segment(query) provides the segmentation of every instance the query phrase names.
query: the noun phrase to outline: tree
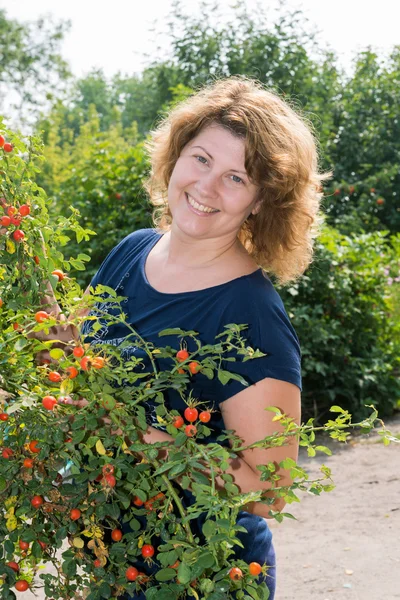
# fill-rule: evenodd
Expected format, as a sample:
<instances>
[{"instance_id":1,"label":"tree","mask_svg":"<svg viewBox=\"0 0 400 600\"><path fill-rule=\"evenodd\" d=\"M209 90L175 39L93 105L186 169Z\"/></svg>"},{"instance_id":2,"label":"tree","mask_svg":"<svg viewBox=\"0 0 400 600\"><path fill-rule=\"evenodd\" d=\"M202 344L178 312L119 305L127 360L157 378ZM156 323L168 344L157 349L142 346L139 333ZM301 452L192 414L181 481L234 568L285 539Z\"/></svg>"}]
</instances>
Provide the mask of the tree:
<instances>
[{"instance_id":1,"label":"tree","mask_svg":"<svg viewBox=\"0 0 400 600\"><path fill-rule=\"evenodd\" d=\"M400 121L398 117L400 109L399 82L400 74L400 46L396 46L386 61L370 49L360 53L356 61L354 76L344 83L342 91L335 104L333 112L333 126L330 137L326 144L326 154L335 171L335 181L332 188L337 190L336 197L329 202L332 223L346 232L353 230L355 225L368 231L376 229L387 229L392 232L400 232L400 219L399 196L400 174L399 154L400 150Z\"/></svg>"},{"instance_id":2,"label":"tree","mask_svg":"<svg viewBox=\"0 0 400 600\"><path fill-rule=\"evenodd\" d=\"M60 83L66 81L70 75L69 67L60 54L60 44L69 26L68 23L54 23L50 17L43 17L34 22L22 24L15 20L8 18L5 10L0 9L0 88L1 92L0 103L0 110L4 111L7 101L7 106L18 111L20 119L28 118L31 122L32 117L43 104L45 100L51 100L54 90L59 89ZM17 99L10 102L10 96Z\"/></svg>"}]
</instances>

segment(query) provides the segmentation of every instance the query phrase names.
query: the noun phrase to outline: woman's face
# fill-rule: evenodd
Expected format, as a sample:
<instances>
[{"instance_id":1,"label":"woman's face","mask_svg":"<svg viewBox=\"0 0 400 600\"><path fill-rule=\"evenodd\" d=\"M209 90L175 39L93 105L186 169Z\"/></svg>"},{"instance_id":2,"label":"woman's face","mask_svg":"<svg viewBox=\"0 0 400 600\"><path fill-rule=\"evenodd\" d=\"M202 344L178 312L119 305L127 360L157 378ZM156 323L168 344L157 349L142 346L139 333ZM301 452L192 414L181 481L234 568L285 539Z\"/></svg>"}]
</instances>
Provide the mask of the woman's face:
<instances>
[{"instance_id":1,"label":"woman's face","mask_svg":"<svg viewBox=\"0 0 400 600\"><path fill-rule=\"evenodd\" d=\"M245 151L244 140L235 136L220 125L209 125L184 147L172 173L168 189L168 201L173 220L173 228L177 227L187 235L200 239L223 237L228 240L235 239L243 223L251 213L256 213L260 206L256 202L257 186L250 181L244 167Z\"/></svg>"}]
</instances>

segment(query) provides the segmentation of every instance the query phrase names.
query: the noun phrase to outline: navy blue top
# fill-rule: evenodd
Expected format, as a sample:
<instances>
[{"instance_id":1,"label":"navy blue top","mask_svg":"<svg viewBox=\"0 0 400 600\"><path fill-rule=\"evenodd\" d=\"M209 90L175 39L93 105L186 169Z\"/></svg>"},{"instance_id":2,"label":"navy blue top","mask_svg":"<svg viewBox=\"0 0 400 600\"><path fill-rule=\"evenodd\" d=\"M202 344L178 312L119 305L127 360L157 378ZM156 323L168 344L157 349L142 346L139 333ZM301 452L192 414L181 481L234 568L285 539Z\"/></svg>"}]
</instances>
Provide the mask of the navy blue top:
<instances>
[{"instance_id":1,"label":"navy blue top","mask_svg":"<svg viewBox=\"0 0 400 600\"><path fill-rule=\"evenodd\" d=\"M221 368L239 373L250 385L269 377L293 383L301 389L301 356L299 342L279 295L270 280L261 269L222 284L196 291L169 293L159 292L150 285L145 274L145 262L150 251L162 236L153 229L142 229L128 235L109 254L92 280L91 285L103 284L113 288L119 295L127 297L121 304L128 321L143 338L159 347L167 345L179 349L179 336L157 337L161 330L174 327L196 331L202 344L216 344L215 336L223 330L225 325L232 323L249 325L241 334L251 347L259 349L267 356L243 362L222 362ZM232 380L224 385L215 377L211 380L199 373L191 377L192 395L215 409L208 425L212 432L205 442L214 442L225 427L219 407L220 403L246 388L240 381ZM248 543L260 551L259 543L271 545L271 536L265 520L258 516L241 511L241 518L246 520L246 529L250 527ZM115 345L121 344L128 332L120 325L105 327L96 332L90 331L91 323L86 321L82 334L95 343L111 343ZM167 409L176 409L182 414L186 405L177 391L169 390L164 396ZM128 358L133 355L142 357L147 362L147 355L133 344L122 350L122 356ZM150 422L162 430L155 417L155 405L148 404ZM158 359L160 370L170 369L169 359ZM187 343L189 353L197 348L189 337ZM108 310L105 302L100 309ZM229 446L228 440L219 443Z\"/></svg>"}]
</instances>

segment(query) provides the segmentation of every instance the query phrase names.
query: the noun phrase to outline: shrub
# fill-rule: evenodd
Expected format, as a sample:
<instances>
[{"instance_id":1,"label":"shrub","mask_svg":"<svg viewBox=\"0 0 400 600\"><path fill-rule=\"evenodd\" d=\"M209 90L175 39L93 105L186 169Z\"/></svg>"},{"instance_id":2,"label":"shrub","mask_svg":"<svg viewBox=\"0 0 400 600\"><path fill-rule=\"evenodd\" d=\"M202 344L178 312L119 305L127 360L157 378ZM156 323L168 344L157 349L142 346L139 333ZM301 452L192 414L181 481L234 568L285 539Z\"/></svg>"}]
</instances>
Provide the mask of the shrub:
<instances>
[{"instance_id":1,"label":"shrub","mask_svg":"<svg viewBox=\"0 0 400 600\"><path fill-rule=\"evenodd\" d=\"M387 416L392 414L400 399L400 324L396 302L399 287L400 247L399 236L389 237L388 232L378 232L345 236L327 226L316 247L315 260L301 280L293 286L280 290L286 306L301 342L304 391L302 396L305 415L323 419L332 403L338 404L349 410L356 418L363 418L366 414L365 404L376 406L382 415Z\"/></svg>"}]
</instances>

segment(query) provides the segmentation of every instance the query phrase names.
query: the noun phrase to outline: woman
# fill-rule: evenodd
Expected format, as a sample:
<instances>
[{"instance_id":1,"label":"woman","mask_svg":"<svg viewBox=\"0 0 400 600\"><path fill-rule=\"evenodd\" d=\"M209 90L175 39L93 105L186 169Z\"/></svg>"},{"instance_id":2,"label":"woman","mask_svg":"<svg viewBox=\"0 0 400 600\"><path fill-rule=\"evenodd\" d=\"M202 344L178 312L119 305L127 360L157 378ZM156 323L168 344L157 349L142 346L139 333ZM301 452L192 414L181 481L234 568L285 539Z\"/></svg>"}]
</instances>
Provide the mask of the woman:
<instances>
[{"instance_id":1,"label":"woman","mask_svg":"<svg viewBox=\"0 0 400 600\"><path fill-rule=\"evenodd\" d=\"M316 143L310 128L303 118L284 101L252 80L233 77L213 83L175 107L151 135L148 145L152 169L146 187L153 205L156 229L140 230L129 235L109 254L91 283L108 285L127 298L124 309L131 323L142 337L157 344L176 345L176 337L158 338L158 332L168 327L196 330L202 343L214 343L215 337L227 323L247 324L245 334L250 345L263 351L266 357L244 362L227 362L225 368L241 374L250 384L246 387L235 379L223 386L217 379L209 380L199 372L192 379L193 395L214 410L210 424L213 433L206 442L215 441L222 429L234 430L246 445L273 433L279 428L265 407L276 406L300 423L301 368L299 342L279 296L266 273L274 275L281 284L289 283L301 275L311 261L313 241L321 221L319 216L320 184L329 174L318 174ZM270 566L266 580L272 600L275 592L275 559L270 530L267 524L271 508L281 511L284 505L279 498L272 507L261 503L253 503L240 513L238 521L249 533L239 536L245 548L237 548L236 557ZM295 439L286 447L245 451L228 469L242 493L271 486L259 480L257 465L273 462L277 465L287 456L297 460L298 446ZM88 323L82 333L96 343L121 343L126 333L120 327L105 328L93 334ZM149 427L142 440L149 443L174 439L158 425L149 405ZM182 413L186 407L179 395L172 390L165 402ZM281 485L291 485L290 474L280 468ZM126 357L138 351L133 346L124 350ZM183 493L189 503L191 495Z\"/></svg>"}]
</instances>

